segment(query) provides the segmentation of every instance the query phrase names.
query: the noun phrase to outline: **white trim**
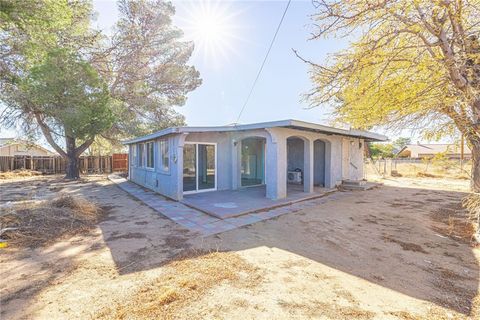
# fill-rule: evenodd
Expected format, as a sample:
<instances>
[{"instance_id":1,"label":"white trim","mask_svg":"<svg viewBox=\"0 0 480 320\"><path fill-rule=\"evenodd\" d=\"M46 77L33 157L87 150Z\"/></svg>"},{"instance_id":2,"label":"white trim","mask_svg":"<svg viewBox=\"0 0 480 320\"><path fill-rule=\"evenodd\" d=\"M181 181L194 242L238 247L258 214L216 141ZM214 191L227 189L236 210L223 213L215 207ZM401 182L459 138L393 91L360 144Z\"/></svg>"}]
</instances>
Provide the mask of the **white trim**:
<instances>
[{"instance_id":1,"label":"white trim","mask_svg":"<svg viewBox=\"0 0 480 320\"><path fill-rule=\"evenodd\" d=\"M196 180L196 189L194 190L184 191L182 190L184 195L199 193L204 192L215 191L217 190L218 182L218 173L217 160L218 156L217 149L217 143L209 142L201 142L187 141L183 144L188 144L195 145L195 162L196 172L195 176ZM215 186L214 188L206 189L198 189L198 184L199 186L198 180L199 176L198 171L198 162L199 164L198 155L198 146L199 144L208 145L212 145L214 146L215 174ZM183 168L182 170L182 181L183 179ZM182 164L182 169L183 167L183 162Z\"/></svg>"},{"instance_id":2,"label":"white trim","mask_svg":"<svg viewBox=\"0 0 480 320\"><path fill-rule=\"evenodd\" d=\"M123 144L130 144L153 139L170 134L181 133L204 132L225 132L249 130L281 127L285 127L297 130L315 131L320 133L335 134L349 137L353 137L376 141L388 141L387 137L383 135L367 131L351 129L343 129L302 121L289 119L289 120L274 121L241 125L222 126L200 127L173 127L162 130L155 133L130 140L124 141Z\"/></svg>"}]
</instances>

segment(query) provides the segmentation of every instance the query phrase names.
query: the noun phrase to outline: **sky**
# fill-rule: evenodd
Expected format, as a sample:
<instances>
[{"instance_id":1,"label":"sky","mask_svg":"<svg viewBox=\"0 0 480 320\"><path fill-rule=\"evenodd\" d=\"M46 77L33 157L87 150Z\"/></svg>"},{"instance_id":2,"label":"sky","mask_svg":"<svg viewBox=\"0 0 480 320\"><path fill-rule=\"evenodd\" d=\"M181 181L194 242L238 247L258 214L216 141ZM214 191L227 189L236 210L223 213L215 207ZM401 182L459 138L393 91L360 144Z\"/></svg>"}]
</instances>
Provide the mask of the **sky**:
<instances>
[{"instance_id":1,"label":"sky","mask_svg":"<svg viewBox=\"0 0 480 320\"><path fill-rule=\"evenodd\" d=\"M172 1L176 8L174 24L183 30L185 40L194 40L195 48L190 63L198 70L203 81L202 85L188 95L187 104L176 109L186 116L187 125L223 125L235 122L249 92L288 1ZM311 84L308 74L308 66L294 55L292 49L296 49L304 56L321 62L325 60L327 53L342 49L347 43L337 40L308 41L311 29L311 21L309 16L316 11L311 1L298 1L292 0L278 35L250 99L238 122L249 123L293 118L313 122L327 123L328 119L322 108L306 109L307 104L301 101L302 95L311 89ZM98 12L98 27L106 32L117 19L115 1L94 1L95 8ZM213 24L212 28L222 28L226 31L211 31L221 33L210 41L204 39L204 35L196 30L204 19L218 16L221 21Z\"/></svg>"},{"instance_id":2,"label":"sky","mask_svg":"<svg viewBox=\"0 0 480 320\"><path fill-rule=\"evenodd\" d=\"M287 0L281 1L184 1L174 1L176 13L172 22L184 31L184 39L194 41L195 48L189 63L198 70L203 81L202 85L188 95L188 100L184 106L176 107L177 111L185 115L187 124L193 126L203 126L224 125L236 122L287 4ZM302 100L302 95L308 92L312 87L308 72L309 66L295 56L292 49L296 50L305 58L318 63L324 63L330 54L346 48L349 43L344 39L332 39L310 40L312 29L311 15L315 13L315 8L311 1L292 0L269 56L249 101L238 123L249 123L287 119L295 119L330 125L332 120L328 109L324 107L309 108L308 103ZM93 5L98 17L93 25L108 33L118 17L117 6L114 0L96 0ZM399 136L411 137L413 142L419 138L407 129L400 133L395 133L380 129L376 130L394 139ZM11 130L0 130L0 137L19 135Z\"/></svg>"}]
</instances>

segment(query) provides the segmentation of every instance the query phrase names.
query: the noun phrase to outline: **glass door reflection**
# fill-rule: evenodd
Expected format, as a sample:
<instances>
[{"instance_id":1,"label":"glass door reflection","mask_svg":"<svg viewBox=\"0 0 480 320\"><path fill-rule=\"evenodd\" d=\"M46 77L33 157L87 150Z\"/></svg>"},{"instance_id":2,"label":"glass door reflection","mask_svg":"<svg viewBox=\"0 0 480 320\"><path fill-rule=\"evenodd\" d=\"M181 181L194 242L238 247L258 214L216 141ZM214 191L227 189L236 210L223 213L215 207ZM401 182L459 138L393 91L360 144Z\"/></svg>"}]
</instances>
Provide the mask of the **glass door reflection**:
<instances>
[{"instance_id":1,"label":"glass door reflection","mask_svg":"<svg viewBox=\"0 0 480 320\"><path fill-rule=\"evenodd\" d=\"M211 190L216 190L216 144L198 143L199 144L191 143L185 143L183 150L183 192L191 192Z\"/></svg>"},{"instance_id":2,"label":"glass door reflection","mask_svg":"<svg viewBox=\"0 0 480 320\"><path fill-rule=\"evenodd\" d=\"M185 144L183 150L183 191L196 191L196 176L197 178L196 171L197 173L196 166L196 144Z\"/></svg>"}]
</instances>

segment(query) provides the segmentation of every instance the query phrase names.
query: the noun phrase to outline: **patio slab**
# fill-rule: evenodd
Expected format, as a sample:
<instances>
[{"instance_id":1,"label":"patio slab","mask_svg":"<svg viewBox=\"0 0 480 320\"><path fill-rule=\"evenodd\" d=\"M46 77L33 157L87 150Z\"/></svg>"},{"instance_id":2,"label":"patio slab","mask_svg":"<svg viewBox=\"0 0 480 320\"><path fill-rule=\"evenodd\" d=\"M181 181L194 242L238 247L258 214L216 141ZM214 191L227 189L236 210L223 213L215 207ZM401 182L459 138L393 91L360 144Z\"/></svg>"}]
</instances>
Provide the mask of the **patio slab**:
<instances>
[{"instance_id":1,"label":"patio slab","mask_svg":"<svg viewBox=\"0 0 480 320\"><path fill-rule=\"evenodd\" d=\"M306 198L296 197L291 197L290 202L282 201L277 201L276 206L265 209L261 209L257 206L255 212L234 217L229 217L222 219L215 217L200 210L195 209L180 202L171 200L157 193L129 181L124 178L114 174L112 174L107 177L120 188L164 216L187 229L194 232L197 232L203 236L208 236L221 233L258 222L274 218L289 213L296 212L304 208L324 203L329 200L320 197L329 193L310 195L310 201L302 201ZM250 203L247 198L248 192L240 200L244 203ZM253 190L249 192L259 195L263 194L261 190ZM212 192L202 194L207 200ZM333 194L329 199L335 199L337 195ZM236 199L235 205L240 199Z\"/></svg>"},{"instance_id":2,"label":"patio slab","mask_svg":"<svg viewBox=\"0 0 480 320\"><path fill-rule=\"evenodd\" d=\"M266 186L261 186L244 188L236 190L231 190L215 191L185 195L182 203L190 207L204 212L214 217L221 219L226 219L243 216L252 213L263 211L274 208L289 205L298 202L322 197L336 190L337 189L315 188L315 192L311 193L304 193L301 186L292 185L288 187L288 195L285 199L274 200L266 198Z\"/></svg>"}]
</instances>

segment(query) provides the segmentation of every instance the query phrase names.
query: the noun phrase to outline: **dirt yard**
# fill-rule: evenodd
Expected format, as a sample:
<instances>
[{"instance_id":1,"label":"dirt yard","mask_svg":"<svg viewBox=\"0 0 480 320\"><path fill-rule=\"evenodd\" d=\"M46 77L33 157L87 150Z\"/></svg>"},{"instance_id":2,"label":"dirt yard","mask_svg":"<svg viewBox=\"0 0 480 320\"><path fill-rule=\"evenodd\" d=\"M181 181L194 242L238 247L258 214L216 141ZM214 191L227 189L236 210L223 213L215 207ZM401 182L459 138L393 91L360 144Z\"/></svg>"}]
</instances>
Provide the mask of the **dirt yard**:
<instances>
[{"instance_id":1,"label":"dirt yard","mask_svg":"<svg viewBox=\"0 0 480 320\"><path fill-rule=\"evenodd\" d=\"M103 209L102 219L96 226L78 235L61 237L53 242L32 248L10 246L0 250L0 265L1 319L234 319L480 319L479 282L480 249L472 247L459 226L465 221L460 202L466 188L466 182L453 185L429 179L388 179L385 186L363 192L340 192L338 197L321 205L206 238L201 238L175 224L129 196L103 177L97 176L75 182L64 182L58 177L38 177L0 181L0 204L4 210L19 202L54 198L60 194L85 197Z\"/></svg>"}]
</instances>

